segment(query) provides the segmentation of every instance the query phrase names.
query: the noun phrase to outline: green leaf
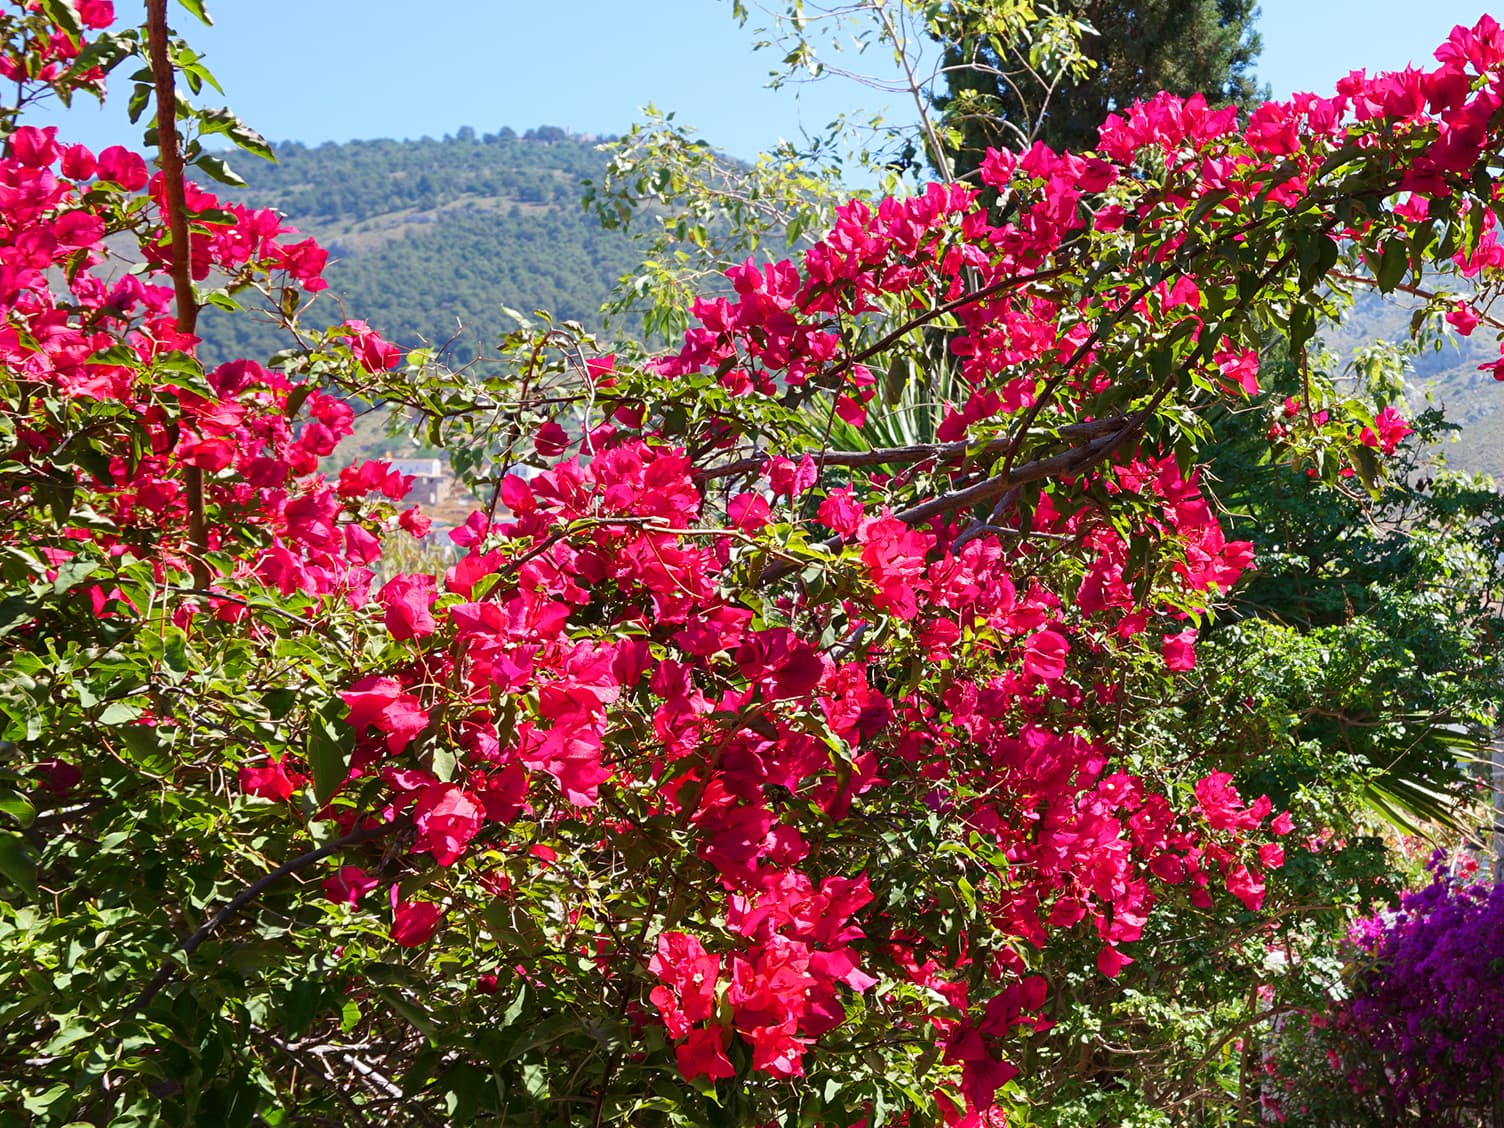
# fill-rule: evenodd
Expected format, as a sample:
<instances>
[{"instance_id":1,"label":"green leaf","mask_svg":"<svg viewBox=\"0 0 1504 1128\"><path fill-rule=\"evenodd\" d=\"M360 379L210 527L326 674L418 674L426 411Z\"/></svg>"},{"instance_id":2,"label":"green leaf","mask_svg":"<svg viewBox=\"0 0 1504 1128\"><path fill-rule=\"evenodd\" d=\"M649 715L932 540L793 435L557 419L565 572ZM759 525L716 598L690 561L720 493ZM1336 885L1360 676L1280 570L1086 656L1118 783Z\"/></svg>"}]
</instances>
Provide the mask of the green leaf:
<instances>
[{"instance_id":1,"label":"green leaf","mask_svg":"<svg viewBox=\"0 0 1504 1128\"><path fill-rule=\"evenodd\" d=\"M334 698L310 715L307 742L307 758L312 770L315 800L321 805L334 795L345 781L349 772L349 758L354 746L354 730L344 721L345 707L342 701Z\"/></svg>"},{"instance_id":2,"label":"green leaf","mask_svg":"<svg viewBox=\"0 0 1504 1128\"><path fill-rule=\"evenodd\" d=\"M223 290L214 290L203 296L205 303L229 312L242 312L245 307Z\"/></svg>"},{"instance_id":3,"label":"green leaf","mask_svg":"<svg viewBox=\"0 0 1504 1128\"><path fill-rule=\"evenodd\" d=\"M18 834L11 832L0 832L0 874L33 897L37 896L36 875L36 865L27 854L24 847L24 839Z\"/></svg>"},{"instance_id":4,"label":"green leaf","mask_svg":"<svg viewBox=\"0 0 1504 1128\"><path fill-rule=\"evenodd\" d=\"M18 793L0 794L0 811L14 819L23 828L29 826L35 818L35 809L32 803L24 796Z\"/></svg>"},{"instance_id":5,"label":"green leaf","mask_svg":"<svg viewBox=\"0 0 1504 1128\"><path fill-rule=\"evenodd\" d=\"M233 170L223 158L210 154L203 154L192 163L204 171L211 177L219 182L235 187L247 187L247 182Z\"/></svg>"},{"instance_id":6,"label":"green leaf","mask_svg":"<svg viewBox=\"0 0 1504 1128\"><path fill-rule=\"evenodd\" d=\"M138 82L134 87L127 106L128 118L133 124L137 122L146 108L152 96L152 88L146 84Z\"/></svg>"},{"instance_id":7,"label":"green leaf","mask_svg":"<svg viewBox=\"0 0 1504 1128\"><path fill-rule=\"evenodd\" d=\"M93 364L124 366L140 366L141 358L135 350L126 345L120 344L97 351L88 357L88 363Z\"/></svg>"},{"instance_id":8,"label":"green leaf","mask_svg":"<svg viewBox=\"0 0 1504 1128\"><path fill-rule=\"evenodd\" d=\"M67 1096L72 1091L67 1083L59 1083L39 1095L23 1097L23 1103L27 1111L39 1114L43 1113L59 1100Z\"/></svg>"},{"instance_id":9,"label":"green leaf","mask_svg":"<svg viewBox=\"0 0 1504 1128\"><path fill-rule=\"evenodd\" d=\"M170 753L159 736L159 729L153 726L127 725L116 732L122 754L145 774L159 776L169 771L172 765Z\"/></svg>"},{"instance_id":10,"label":"green leaf","mask_svg":"<svg viewBox=\"0 0 1504 1128\"><path fill-rule=\"evenodd\" d=\"M83 27L74 0L43 0L41 7L44 14L63 30L74 43L78 42L83 33Z\"/></svg>"},{"instance_id":11,"label":"green leaf","mask_svg":"<svg viewBox=\"0 0 1504 1128\"><path fill-rule=\"evenodd\" d=\"M99 714L99 723L110 726L127 725L141 715L141 707L133 702L125 701L111 701L104 709L104 713Z\"/></svg>"},{"instance_id":12,"label":"green leaf","mask_svg":"<svg viewBox=\"0 0 1504 1128\"><path fill-rule=\"evenodd\" d=\"M540 1063L530 1063L523 1066L521 1071L523 1089L536 1100L541 1100L548 1095L548 1074L546 1066Z\"/></svg>"},{"instance_id":13,"label":"green leaf","mask_svg":"<svg viewBox=\"0 0 1504 1128\"><path fill-rule=\"evenodd\" d=\"M162 661L174 680L180 680L188 674L190 667L187 634L175 626L167 629L164 633L163 640Z\"/></svg>"},{"instance_id":14,"label":"green leaf","mask_svg":"<svg viewBox=\"0 0 1504 1128\"><path fill-rule=\"evenodd\" d=\"M226 134L240 149L276 164L275 155L268 141L258 132L237 118Z\"/></svg>"},{"instance_id":15,"label":"green leaf","mask_svg":"<svg viewBox=\"0 0 1504 1128\"><path fill-rule=\"evenodd\" d=\"M126 725L138 719L142 714L143 710L139 705L126 701L113 701L106 706L99 718L99 723L111 727Z\"/></svg>"},{"instance_id":16,"label":"green leaf","mask_svg":"<svg viewBox=\"0 0 1504 1128\"><path fill-rule=\"evenodd\" d=\"M43 1052L47 1054L59 1054L68 1047L89 1036L92 1032L89 1027L77 1022L68 1022L63 1024L60 1030L45 1046Z\"/></svg>"},{"instance_id":17,"label":"green leaf","mask_svg":"<svg viewBox=\"0 0 1504 1128\"><path fill-rule=\"evenodd\" d=\"M213 22L206 10L202 0L178 0L180 6L196 17L207 26L213 26Z\"/></svg>"},{"instance_id":18,"label":"green leaf","mask_svg":"<svg viewBox=\"0 0 1504 1128\"><path fill-rule=\"evenodd\" d=\"M1315 332L1315 314L1308 306L1301 304L1293 307L1290 313L1289 324L1290 346L1292 351L1300 349L1311 339Z\"/></svg>"},{"instance_id":19,"label":"green leaf","mask_svg":"<svg viewBox=\"0 0 1504 1128\"><path fill-rule=\"evenodd\" d=\"M37 616L39 608L37 604L31 603L19 596L12 595L0 602L0 638L31 621Z\"/></svg>"},{"instance_id":20,"label":"green leaf","mask_svg":"<svg viewBox=\"0 0 1504 1128\"><path fill-rule=\"evenodd\" d=\"M270 145L260 133L253 129L227 108L199 110L196 115L202 134L219 134L226 137L239 148L254 155L275 163L275 157Z\"/></svg>"},{"instance_id":21,"label":"green leaf","mask_svg":"<svg viewBox=\"0 0 1504 1128\"><path fill-rule=\"evenodd\" d=\"M452 748L440 744L433 747L431 769L436 779L440 782L450 782L454 777L457 764L457 756Z\"/></svg>"},{"instance_id":22,"label":"green leaf","mask_svg":"<svg viewBox=\"0 0 1504 1128\"><path fill-rule=\"evenodd\" d=\"M100 34L83 47L70 68L70 74L78 74L99 67L108 73L122 61L140 50L133 30L128 32Z\"/></svg>"},{"instance_id":23,"label":"green leaf","mask_svg":"<svg viewBox=\"0 0 1504 1128\"><path fill-rule=\"evenodd\" d=\"M1377 283L1381 292L1388 293L1392 291L1400 284L1409 268L1409 257L1408 248L1404 240L1396 238L1388 241L1384 244L1376 276Z\"/></svg>"}]
</instances>

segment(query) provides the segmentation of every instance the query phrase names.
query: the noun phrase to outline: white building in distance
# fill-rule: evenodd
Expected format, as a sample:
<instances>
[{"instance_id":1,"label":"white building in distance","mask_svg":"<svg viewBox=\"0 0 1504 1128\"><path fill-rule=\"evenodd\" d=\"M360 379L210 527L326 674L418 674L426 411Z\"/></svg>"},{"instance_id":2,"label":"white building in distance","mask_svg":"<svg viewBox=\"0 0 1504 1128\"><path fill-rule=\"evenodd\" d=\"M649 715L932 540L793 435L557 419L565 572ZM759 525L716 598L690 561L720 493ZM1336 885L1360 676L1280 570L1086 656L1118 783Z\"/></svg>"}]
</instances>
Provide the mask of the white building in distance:
<instances>
[{"instance_id":1,"label":"white building in distance","mask_svg":"<svg viewBox=\"0 0 1504 1128\"><path fill-rule=\"evenodd\" d=\"M393 469L399 473L413 478L413 487L406 500L425 506L436 506L448 497L453 481L448 467L443 459L433 458L399 459L395 458L389 460Z\"/></svg>"}]
</instances>

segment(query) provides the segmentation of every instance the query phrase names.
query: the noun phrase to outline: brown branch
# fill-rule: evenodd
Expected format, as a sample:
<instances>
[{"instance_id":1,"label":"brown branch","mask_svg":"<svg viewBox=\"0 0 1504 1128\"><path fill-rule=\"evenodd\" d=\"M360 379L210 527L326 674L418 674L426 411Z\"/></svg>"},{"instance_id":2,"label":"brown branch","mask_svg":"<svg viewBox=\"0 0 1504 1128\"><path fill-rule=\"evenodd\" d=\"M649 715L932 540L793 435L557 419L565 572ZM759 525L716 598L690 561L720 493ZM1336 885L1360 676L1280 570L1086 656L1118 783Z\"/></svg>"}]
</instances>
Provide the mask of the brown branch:
<instances>
[{"instance_id":1,"label":"brown branch","mask_svg":"<svg viewBox=\"0 0 1504 1128\"><path fill-rule=\"evenodd\" d=\"M824 465L858 467L899 463L910 464L933 460L939 462L962 458L969 454L984 456L1003 452L1013 440L1007 437L998 437L977 448L968 439L942 444L912 444L898 447L874 448L865 451L825 450L814 454ZM766 455L756 455L720 466L695 471L693 476L698 481L737 476L744 473L761 470L768 460ZM1072 424L1060 428L1057 434L1068 439L1093 438L1123 426L1126 417L1115 416Z\"/></svg>"},{"instance_id":2,"label":"brown branch","mask_svg":"<svg viewBox=\"0 0 1504 1128\"><path fill-rule=\"evenodd\" d=\"M147 0L147 36L151 70L155 88L158 161L162 174L164 194L163 208L170 238L170 269L176 299L176 328L181 334L195 334L198 311L192 280L188 217L184 184L183 163L178 130L174 70L169 52L166 0ZM209 583L207 557L208 545L202 468L188 465L185 469L185 487L189 521L190 561L195 588L205 588Z\"/></svg>"},{"instance_id":3,"label":"brown branch","mask_svg":"<svg viewBox=\"0 0 1504 1128\"><path fill-rule=\"evenodd\" d=\"M919 525L943 514L998 498L1014 486L1062 474L1077 473L1097 464L1139 432L1172 386L1168 382L1143 409L1132 416L1113 420L1117 425L1115 430L1098 436L1085 444L1046 458L1038 459L960 490L953 491L894 514L896 518L911 526ZM786 563L765 568L760 578L762 583L770 583L797 570L798 565ZM820 543L819 548L832 553L841 547L844 538L836 536Z\"/></svg>"},{"instance_id":4,"label":"brown branch","mask_svg":"<svg viewBox=\"0 0 1504 1128\"><path fill-rule=\"evenodd\" d=\"M265 874L237 894L201 927L180 945L178 951L186 958L241 909L283 878L298 872L346 847L389 835L408 826L404 819L373 827L357 830L286 862ZM161 966L153 978L131 1004L127 1013L133 1014L141 1012L172 978L175 963L169 958Z\"/></svg>"},{"instance_id":5,"label":"brown branch","mask_svg":"<svg viewBox=\"0 0 1504 1128\"><path fill-rule=\"evenodd\" d=\"M1333 270L1328 272L1329 277L1346 283L1363 285L1372 288L1380 288L1377 279L1368 276L1342 271ZM1437 292L1416 284L1400 282L1393 286L1394 290L1429 301L1437 300L1441 295ZM1474 308L1480 322L1496 329L1504 330L1504 321L1494 317L1485 311Z\"/></svg>"},{"instance_id":6,"label":"brown branch","mask_svg":"<svg viewBox=\"0 0 1504 1128\"><path fill-rule=\"evenodd\" d=\"M1058 475L1081 471L1099 462L1140 429L1147 418L1147 412L1157 405L1157 398L1149 408L1123 420L1117 430L1097 437L1086 444L1014 468L966 488L936 497L895 514L898 519L911 526L921 524L943 514L999 498L1013 486Z\"/></svg>"}]
</instances>

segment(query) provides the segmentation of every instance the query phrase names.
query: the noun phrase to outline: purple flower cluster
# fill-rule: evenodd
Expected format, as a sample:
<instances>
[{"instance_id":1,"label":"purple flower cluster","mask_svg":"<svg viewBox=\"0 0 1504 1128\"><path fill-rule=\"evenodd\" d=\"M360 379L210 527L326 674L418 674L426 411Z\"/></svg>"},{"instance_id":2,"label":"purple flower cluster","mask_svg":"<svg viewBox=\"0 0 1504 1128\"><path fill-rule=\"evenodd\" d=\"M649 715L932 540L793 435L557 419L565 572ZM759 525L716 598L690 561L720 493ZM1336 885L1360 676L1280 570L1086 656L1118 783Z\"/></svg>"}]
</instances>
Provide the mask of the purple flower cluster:
<instances>
[{"instance_id":1,"label":"purple flower cluster","mask_svg":"<svg viewBox=\"0 0 1504 1128\"><path fill-rule=\"evenodd\" d=\"M1361 967L1350 999L1333 1023L1349 1045L1362 1046L1364 1051L1347 1058L1348 1078L1356 1091L1398 1116L1419 1114L1450 1124L1462 1109L1489 1110L1504 1107L1504 885L1475 884L1449 872L1440 852L1432 860L1433 884L1402 898L1400 910L1359 922L1348 937L1360 952ZM1374 1063L1374 1068L1355 1067L1354 1058Z\"/></svg>"}]
</instances>

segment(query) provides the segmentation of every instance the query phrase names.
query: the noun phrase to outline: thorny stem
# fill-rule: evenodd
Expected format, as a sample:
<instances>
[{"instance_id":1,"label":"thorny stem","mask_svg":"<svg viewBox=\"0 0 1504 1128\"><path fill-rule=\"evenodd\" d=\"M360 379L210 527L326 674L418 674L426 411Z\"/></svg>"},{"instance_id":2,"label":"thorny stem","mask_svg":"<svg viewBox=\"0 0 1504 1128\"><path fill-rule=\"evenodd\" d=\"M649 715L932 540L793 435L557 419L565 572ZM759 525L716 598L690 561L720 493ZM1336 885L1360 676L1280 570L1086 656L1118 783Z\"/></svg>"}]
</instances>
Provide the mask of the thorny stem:
<instances>
[{"instance_id":1,"label":"thorny stem","mask_svg":"<svg viewBox=\"0 0 1504 1128\"><path fill-rule=\"evenodd\" d=\"M404 819L354 831L286 862L265 874L237 894L202 926L180 945L178 951L186 958L238 912L283 878L299 872L346 847L389 835L408 826ZM153 978L131 1004L127 1014L140 1013L170 981L176 966L172 958L164 961Z\"/></svg>"},{"instance_id":2,"label":"thorny stem","mask_svg":"<svg viewBox=\"0 0 1504 1128\"><path fill-rule=\"evenodd\" d=\"M195 334L198 310L191 275L191 259L182 156L177 125L177 108L173 67L169 52L166 0L147 0L147 33L150 64L155 88L157 138L164 193L163 206L170 236L170 269L175 291L177 332L187 335ZM207 531L202 468L187 465L185 475L193 581L196 588L206 588L209 584Z\"/></svg>"}]
</instances>

